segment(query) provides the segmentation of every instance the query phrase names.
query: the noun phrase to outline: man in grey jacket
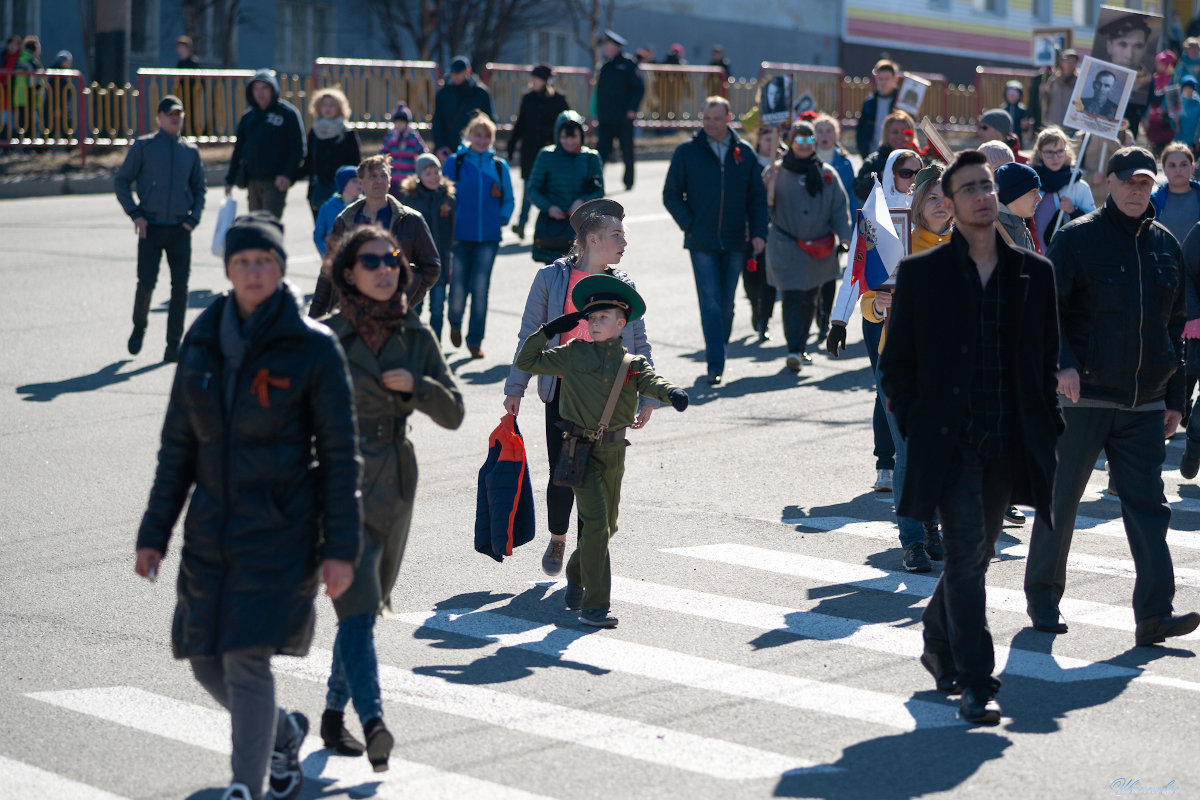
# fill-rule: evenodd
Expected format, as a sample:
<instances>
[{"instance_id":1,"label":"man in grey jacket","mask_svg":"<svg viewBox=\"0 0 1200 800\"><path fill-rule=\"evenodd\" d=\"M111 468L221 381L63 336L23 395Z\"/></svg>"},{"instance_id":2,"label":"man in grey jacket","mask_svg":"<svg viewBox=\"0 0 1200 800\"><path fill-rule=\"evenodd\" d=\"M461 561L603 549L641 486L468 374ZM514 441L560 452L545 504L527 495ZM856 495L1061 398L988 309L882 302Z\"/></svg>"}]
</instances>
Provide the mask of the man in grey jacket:
<instances>
[{"instance_id":1,"label":"man in grey jacket","mask_svg":"<svg viewBox=\"0 0 1200 800\"><path fill-rule=\"evenodd\" d=\"M133 313L133 331L128 341L128 352L136 356L141 350L154 288L156 284L162 256L165 250L171 276L171 293L168 314L164 361L175 362L183 331L187 304L191 249L191 233L199 223L205 201L206 179L198 150L195 145L181 138L184 115L181 100L168 94L159 103L157 117L159 132L139 138L130 149L114 181L116 195L124 210L133 220L138 242L137 274L138 280ZM132 184L137 186L137 201L133 197Z\"/></svg>"}]
</instances>

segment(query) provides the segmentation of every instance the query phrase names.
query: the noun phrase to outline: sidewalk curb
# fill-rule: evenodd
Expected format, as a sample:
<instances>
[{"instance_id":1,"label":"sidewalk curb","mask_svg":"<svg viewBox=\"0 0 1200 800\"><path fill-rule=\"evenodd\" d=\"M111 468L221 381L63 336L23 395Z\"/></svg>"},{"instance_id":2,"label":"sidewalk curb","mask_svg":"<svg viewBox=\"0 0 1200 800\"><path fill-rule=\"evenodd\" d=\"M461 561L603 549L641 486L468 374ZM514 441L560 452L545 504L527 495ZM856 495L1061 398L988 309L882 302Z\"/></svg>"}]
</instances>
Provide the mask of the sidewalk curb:
<instances>
[{"instance_id":1,"label":"sidewalk curb","mask_svg":"<svg viewBox=\"0 0 1200 800\"><path fill-rule=\"evenodd\" d=\"M0 200L88 194L101 194L113 192L114 175L109 174L81 177L73 177L66 175L49 178L42 177L0 182ZM208 186L223 185L226 165L207 167L205 171Z\"/></svg>"}]
</instances>

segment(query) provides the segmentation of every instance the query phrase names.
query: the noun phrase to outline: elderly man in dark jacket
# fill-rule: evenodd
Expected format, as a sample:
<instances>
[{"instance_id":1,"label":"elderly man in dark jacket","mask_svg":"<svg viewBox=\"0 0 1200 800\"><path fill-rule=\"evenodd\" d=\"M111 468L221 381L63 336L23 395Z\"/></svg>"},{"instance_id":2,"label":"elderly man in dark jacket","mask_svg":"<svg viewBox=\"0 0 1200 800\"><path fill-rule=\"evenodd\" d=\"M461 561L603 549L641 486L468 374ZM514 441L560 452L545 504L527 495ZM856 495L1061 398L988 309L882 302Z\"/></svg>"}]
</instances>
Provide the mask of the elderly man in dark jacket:
<instances>
[{"instance_id":1,"label":"elderly man in dark jacket","mask_svg":"<svg viewBox=\"0 0 1200 800\"><path fill-rule=\"evenodd\" d=\"M197 147L181 137L184 115L183 105L177 97L168 94L160 101L157 117L159 132L139 138L130 149L114 180L116 195L126 213L132 218L138 239L137 282L133 315L133 330L127 344L129 353L136 356L141 350L162 256L166 252L171 279L171 293L168 313L164 361L175 362L183 330L187 305L191 250L190 234L199 223L205 202L206 178ZM135 203L132 188L135 184L138 196Z\"/></svg>"},{"instance_id":2,"label":"elderly man in dark jacket","mask_svg":"<svg viewBox=\"0 0 1200 800\"><path fill-rule=\"evenodd\" d=\"M707 378L711 386L722 383L728 339L732 328L735 292L745 256L748 229L753 252L763 252L769 224L766 193L754 148L742 141L729 126L732 116L727 99L716 96L707 99L703 114L703 127L692 140L679 146L673 154L663 189L663 203L684 233L684 246L690 253L700 306L701 323L706 346Z\"/></svg>"},{"instance_id":3,"label":"elderly man in dark jacket","mask_svg":"<svg viewBox=\"0 0 1200 800\"><path fill-rule=\"evenodd\" d=\"M1106 169L1109 197L1102 207L1065 225L1053 239L1048 252L1055 268L1062 333L1058 392L1062 395L1066 431L1057 447L1058 468L1051 516L1047 519L1040 510L1032 533L1024 583L1029 615L1036 630L1065 634L1058 604L1065 590L1066 566L1078 505L1101 450L1107 455L1111 482L1119 493L1125 529L1137 572L1132 600L1138 645L1149 645L1193 631L1200 623L1200 614L1173 614L1174 572L1166 537L1171 511L1165 500L1161 471L1165 456L1164 438L1173 435L1185 408L1182 335L1186 317L1179 245L1166 228L1155 221L1149 199L1158 169L1154 157L1142 147L1125 147L1112 154Z\"/></svg>"},{"instance_id":4,"label":"elderly man in dark jacket","mask_svg":"<svg viewBox=\"0 0 1200 800\"><path fill-rule=\"evenodd\" d=\"M344 353L332 331L301 316L299 299L283 281L286 260L281 224L262 211L235 220L226 238L226 271L234 288L205 309L184 339L164 423L156 476L137 538L136 573L154 581L177 518L191 494L183 534L172 637L174 657L189 660L197 680L233 716L232 784L225 797L252 800L262 797L270 758L270 797L297 797L303 778L297 754L309 726L305 716L277 709L269 660L275 655L304 656L311 645L315 622L314 599L321 579L333 598L349 587L361 545L360 468L351 382Z\"/></svg>"},{"instance_id":5,"label":"elderly man in dark jacket","mask_svg":"<svg viewBox=\"0 0 1200 800\"><path fill-rule=\"evenodd\" d=\"M248 189L248 206L251 211L263 209L282 219L288 189L300 175L306 151L305 136L301 115L295 107L279 98L279 84L272 70L262 69L257 71L248 83L245 92L247 107L237 125L235 146L225 180L225 194L230 195L234 185Z\"/></svg>"},{"instance_id":6,"label":"elderly man in dark jacket","mask_svg":"<svg viewBox=\"0 0 1200 800\"><path fill-rule=\"evenodd\" d=\"M940 518L943 526L945 566L924 614L924 652L921 659L942 692L962 691L960 715L973 724L997 724L1000 720L993 644L986 620L985 576L1010 500L1035 505L1040 517L1048 511L1054 471L1054 442L1062 427L1055 397L1058 333L1052 268L1042 256L1007 244L994 227L998 208L992 173L983 154L969 149L947 170L941 184L954 209L955 230L949 243L900 262L886 346L879 361L880 383L907 446L908 468L897 514L917 519Z\"/></svg>"}]
</instances>

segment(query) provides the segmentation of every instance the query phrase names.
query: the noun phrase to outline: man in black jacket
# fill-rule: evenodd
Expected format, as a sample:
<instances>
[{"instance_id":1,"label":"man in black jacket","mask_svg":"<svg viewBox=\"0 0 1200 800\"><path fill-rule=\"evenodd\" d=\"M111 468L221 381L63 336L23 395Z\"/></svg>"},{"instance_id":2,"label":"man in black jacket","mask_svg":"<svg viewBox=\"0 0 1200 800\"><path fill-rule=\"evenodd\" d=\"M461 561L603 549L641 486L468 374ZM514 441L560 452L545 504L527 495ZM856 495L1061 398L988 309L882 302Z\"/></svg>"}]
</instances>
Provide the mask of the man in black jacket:
<instances>
[{"instance_id":1,"label":"man in black jacket","mask_svg":"<svg viewBox=\"0 0 1200 800\"><path fill-rule=\"evenodd\" d=\"M263 69L257 71L246 87L247 108L240 120L236 132L236 142L225 181L225 194L229 196L234 185L248 189L248 206L251 211L267 209L278 219L282 219L288 189L299 175L305 156L305 135L300 114L295 107L279 98L279 84L272 71Z\"/></svg>"},{"instance_id":2,"label":"man in black jacket","mask_svg":"<svg viewBox=\"0 0 1200 800\"><path fill-rule=\"evenodd\" d=\"M1049 262L1038 254L1008 245L994 227L999 207L993 175L982 152L968 149L946 172L941 183L954 211L955 230L949 243L900 262L887 341L879 362L881 386L907 445L908 468L897 514L917 519L941 518L944 540L945 566L924 614L924 650L920 661L933 674L940 692L962 691L960 715L973 724L997 724L1000 720L993 644L986 617L985 576L1010 498L1037 506L1040 518L1048 509L1054 469L1054 441L1062 426L1055 398L1058 339L1053 273Z\"/></svg>"},{"instance_id":3,"label":"man in black jacket","mask_svg":"<svg viewBox=\"0 0 1200 800\"><path fill-rule=\"evenodd\" d=\"M636 63L621 51L627 42L611 30L606 30L602 50L606 62L601 68L596 81L596 101L598 149L602 162L607 163L612 153L614 137L619 140L625 169L623 181L626 189L632 189L634 178L634 123L645 91L643 79Z\"/></svg>"},{"instance_id":4,"label":"man in black jacket","mask_svg":"<svg viewBox=\"0 0 1200 800\"><path fill-rule=\"evenodd\" d=\"M190 234L198 224L205 204L206 178L196 145L181 138L184 116L183 105L177 97L168 94L159 103L157 117L159 132L139 138L130 149L114 180L115 193L125 212L132 218L138 239L137 282L133 315L133 331L127 343L129 353L135 355L141 350L154 288L156 284L162 256L166 252L171 278L171 295L169 303L164 361L176 362L187 309L191 248ZM132 184L137 186L137 202L133 199Z\"/></svg>"},{"instance_id":5,"label":"man in black jacket","mask_svg":"<svg viewBox=\"0 0 1200 800\"><path fill-rule=\"evenodd\" d=\"M752 146L740 139L728 124L733 120L728 101L719 95L706 99L701 131L674 151L663 188L663 203L684 233L684 247L690 252L699 303L702 329L705 341L709 385L718 385L723 379L726 350L732 327L737 282L744 263L748 230L754 253L764 251L768 225L767 198L758 162Z\"/></svg>"},{"instance_id":6,"label":"man in black jacket","mask_svg":"<svg viewBox=\"0 0 1200 800\"><path fill-rule=\"evenodd\" d=\"M554 72L550 65L542 63L531 68L530 91L523 95L518 114L508 141L508 162L512 163L519 144L521 174L526 185L533 171L534 163L541 148L555 143L555 128L558 115L570 108L568 98L549 84ZM523 186L519 221L512 229L519 238L523 238L532 205L527 186Z\"/></svg>"},{"instance_id":7,"label":"man in black jacket","mask_svg":"<svg viewBox=\"0 0 1200 800\"><path fill-rule=\"evenodd\" d=\"M478 110L494 119L492 100L488 90L473 74L470 60L464 54L453 58L450 67L450 75L444 86L436 92L431 129L436 155L444 163L458 148L463 132L471 118Z\"/></svg>"},{"instance_id":8,"label":"man in black jacket","mask_svg":"<svg viewBox=\"0 0 1200 800\"><path fill-rule=\"evenodd\" d=\"M856 129L856 144L860 156L865 157L880 146L885 135L881 128L883 121L894 108L898 87L897 66L889 60L883 59L875 64L872 73L876 90L864 101Z\"/></svg>"},{"instance_id":9,"label":"man in black jacket","mask_svg":"<svg viewBox=\"0 0 1200 800\"><path fill-rule=\"evenodd\" d=\"M1034 629L1065 634L1058 606L1065 589L1066 566L1078 505L1101 450L1107 455L1111 479L1119 494L1127 537L1137 572L1133 595L1137 645L1148 645L1193 631L1200 622L1198 613L1173 615L1174 573L1166 536L1171 511L1164 498L1161 471L1165 456L1164 437L1170 437L1178 427L1184 408L1184 386L1182 334L1186 319L1179 244L1165 227L1155 221L1149 199L1157 172L1154 156L1141 147L1124 147L1112 155L1107 166L1108 199L1102 207L1067 224L1055 235L1047 252L1055 268L1062 336L1057 391L1061 393L1066 430L1057 447L1058 467L1049 526L1040 509L1032 532L1024 588Z\"/></svg>"}]
</instances>

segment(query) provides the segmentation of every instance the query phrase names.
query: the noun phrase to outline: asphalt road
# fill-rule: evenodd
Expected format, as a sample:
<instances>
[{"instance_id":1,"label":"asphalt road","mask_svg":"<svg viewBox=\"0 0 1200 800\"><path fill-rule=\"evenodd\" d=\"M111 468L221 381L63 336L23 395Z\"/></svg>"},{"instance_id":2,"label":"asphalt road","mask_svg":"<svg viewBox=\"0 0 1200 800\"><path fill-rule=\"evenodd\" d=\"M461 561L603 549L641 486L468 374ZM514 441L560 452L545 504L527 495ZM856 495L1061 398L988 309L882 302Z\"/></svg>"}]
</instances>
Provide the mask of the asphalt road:
<instances>
[{"instance_id":1,"label":"asphalt road","mask_svg":"<svg viewBox=\"0 0 1200 800\"><path fill-rule=\"evenodd\" d=\"M1021 586L1029 526L1007 529L989 576L989 618L997 645L1005 721L996 729L969 729L919 665L921 610L937 576L903 573L887 495L875 494L870 424L873 382L855 322L849 358L819 356L798 378L786 370L778 315L767 346L752 343L746 302L739 301L725 386L707 388L694 286L682 238L659 201L666 162L640 163L636 190L614 195L627 205L629 244L624 263L649 303L648 326L658 370L693 393L687 413L661 410L631 439L619 532L612 542L616 631L585 632L563 608L561 586L542 575L545 449L542 407L531 393L521 413L538 498L539 536L500 565L472 551L475 481L490 431L502 417L502 389L534 265L525 246L506 237L494 273L484 359L446 349L469 409L462 429L448 433L422 418L412 424L421 473L413 532L394 603L399 615L376 628L387 719L398 738L391 771L376 776L364 762L331 757L310 741L304 797L741 798L1092 797L1165 787L1187 797L1200 793L1196 715L1200 700L1194 635L1164 648L1133 648L1131 564L1116 500L1105 495L1099 470L1081 510L1064 610L1072 632L1056 638L1026 629ZM228 723L168 648L177 555L171 552L154 586L133 575L133 541L153 474L159 431L173 369L160 363L168 286L165 264L143 355L125 354L135 274L133 228L110 195L0 202L1 270L10 304L0 335L0 798L215 798L228 781ZM1200 488L1168 472L1179 610L1200 608ZM335 618L323 599L311 657L275 660L280 702L319 718ZM220 193L214 190L195 242L189 321L226 284L220 263L207 252ZM303 193L294 189L287 214L290 281L310 293L318 270ZM1168 467L1178 463L1179 441L1168 447Z\"/></svg>"}]
</instances>

